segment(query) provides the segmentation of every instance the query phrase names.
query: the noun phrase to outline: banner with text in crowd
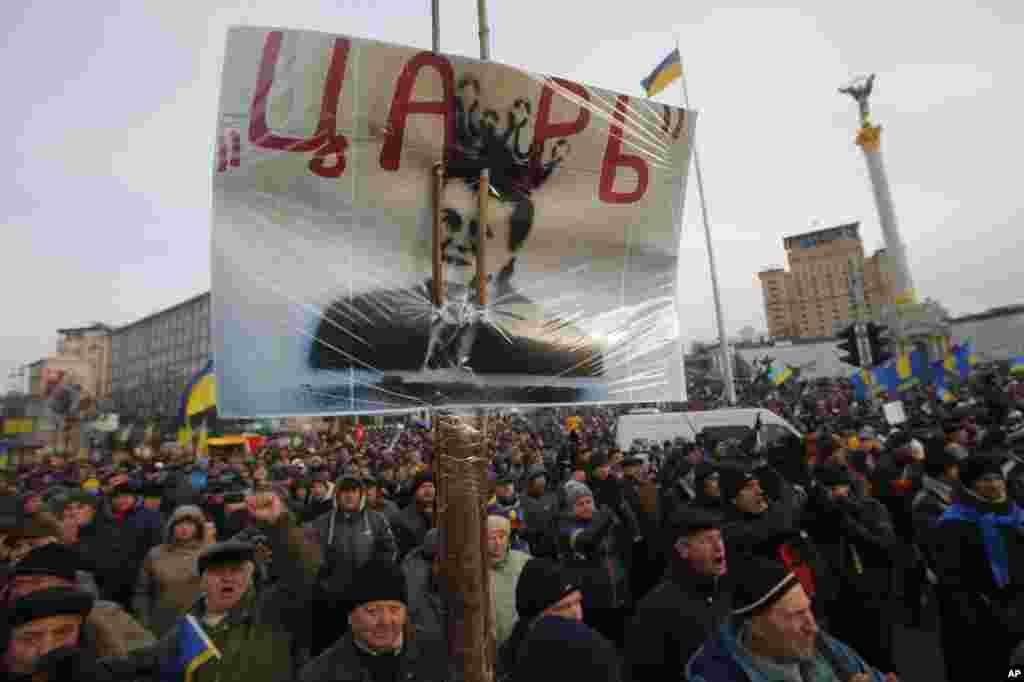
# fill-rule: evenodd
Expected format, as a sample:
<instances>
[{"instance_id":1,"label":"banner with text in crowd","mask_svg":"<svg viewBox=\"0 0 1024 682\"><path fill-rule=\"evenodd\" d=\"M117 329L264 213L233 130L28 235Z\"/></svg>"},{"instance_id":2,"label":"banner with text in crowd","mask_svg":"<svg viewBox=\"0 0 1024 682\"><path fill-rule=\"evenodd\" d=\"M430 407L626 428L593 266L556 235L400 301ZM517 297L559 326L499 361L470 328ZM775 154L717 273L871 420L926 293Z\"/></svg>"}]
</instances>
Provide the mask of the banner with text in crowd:
<instances>
[{"instance_id":1,"label":"banner with text in crowd","mask_svg":"<svg viewBox=\"0 0 1024 682\"><path fill-rule=\"evenodd\" d=\"M436 406L679 400L682 377L676 285L683 197L694 135L692 112L502 65L362 39L312 32L243 27L228 31L213 162L212 322L221 417L388 412ZM442 299L434 305L433 275L434 183L440 183ZM484 168L491 174L486 227L479 227L479 177ZM486 303L480 306L476 259L482 237ZM433 169L440 160L444 170L439 182Z\"/></svg>"}]
</instances>

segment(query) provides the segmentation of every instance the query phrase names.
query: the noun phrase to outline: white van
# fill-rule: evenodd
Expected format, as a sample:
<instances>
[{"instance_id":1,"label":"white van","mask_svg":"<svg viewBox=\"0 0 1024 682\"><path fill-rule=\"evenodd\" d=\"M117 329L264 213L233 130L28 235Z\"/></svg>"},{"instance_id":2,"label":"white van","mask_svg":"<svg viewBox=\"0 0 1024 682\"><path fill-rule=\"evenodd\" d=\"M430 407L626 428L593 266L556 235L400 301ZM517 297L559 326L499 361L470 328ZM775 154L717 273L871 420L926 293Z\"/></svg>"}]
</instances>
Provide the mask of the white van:
<instances>
[{"instance_id":1,"label":"white van","mask_svg":"<svg viewBox=\"0 0 1024 682\"><path fill-rule=\"evenodd\" d=\"M766 446L789 434L803 436L796 428L770 410L762 408L727 408L718 410L662 413L649 410L635 411L619 417L617 425L617 442L619 449L628 450L636 439L659 444L667 440L672 441L678 437L694 443L698 433L708 430L725 438L740 438L752 428L760 414L762 424L761 439Z\"/></svg>"}]
</instances>

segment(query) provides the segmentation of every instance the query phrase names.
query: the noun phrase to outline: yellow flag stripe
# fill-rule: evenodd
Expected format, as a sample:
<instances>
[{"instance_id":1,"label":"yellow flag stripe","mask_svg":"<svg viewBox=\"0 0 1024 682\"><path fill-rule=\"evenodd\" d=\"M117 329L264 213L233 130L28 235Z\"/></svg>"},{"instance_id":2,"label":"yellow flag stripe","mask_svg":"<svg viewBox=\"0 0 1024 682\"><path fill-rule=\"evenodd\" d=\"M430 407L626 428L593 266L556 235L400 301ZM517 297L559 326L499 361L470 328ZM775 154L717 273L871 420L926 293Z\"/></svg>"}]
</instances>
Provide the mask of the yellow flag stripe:
<instances>
[{"instance_id":1,"label":"yellow flag stripe","mask_svg":"<svg viewBox=\"0 0 1024 682\"><path fill-rule=\"evenodd\" d=\"M672 62L664 69L658 73L649 85L647 89L647 96L653 97L665 89L670 84L682 76L682 66L680 62Z\"/></svg>"}]
</instances>

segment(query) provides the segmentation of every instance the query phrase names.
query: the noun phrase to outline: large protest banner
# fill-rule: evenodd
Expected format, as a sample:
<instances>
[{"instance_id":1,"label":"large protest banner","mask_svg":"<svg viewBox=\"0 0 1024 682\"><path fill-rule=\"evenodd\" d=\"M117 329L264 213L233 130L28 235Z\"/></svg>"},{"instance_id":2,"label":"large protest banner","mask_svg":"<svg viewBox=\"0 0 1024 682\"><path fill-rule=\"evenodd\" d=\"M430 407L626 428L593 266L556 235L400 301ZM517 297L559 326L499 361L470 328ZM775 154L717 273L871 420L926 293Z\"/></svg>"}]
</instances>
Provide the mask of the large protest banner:
<instances>
[{"instance_id":1,"label":"large protest banner","mask_svg":"<svg viewBox=\"0 0 1024 682\"><path fill-rule=\"evenodd\" d=\"M498 64L354 38L312 32L243 27L228 32L214 154L212 278L214 351L222 417L363 413L443 405L602 402L673 399L682 375L674 349L678 332L675 295L682 204L694 130L694 115L676 108ZM434 164L444 161L442 204L445 308L439 311L431 301ZM477 239L485 238L488 305L475 307ZM482 168L491 174L487 228L479 229L477 183Z\"/></svg>"}]
</instances>

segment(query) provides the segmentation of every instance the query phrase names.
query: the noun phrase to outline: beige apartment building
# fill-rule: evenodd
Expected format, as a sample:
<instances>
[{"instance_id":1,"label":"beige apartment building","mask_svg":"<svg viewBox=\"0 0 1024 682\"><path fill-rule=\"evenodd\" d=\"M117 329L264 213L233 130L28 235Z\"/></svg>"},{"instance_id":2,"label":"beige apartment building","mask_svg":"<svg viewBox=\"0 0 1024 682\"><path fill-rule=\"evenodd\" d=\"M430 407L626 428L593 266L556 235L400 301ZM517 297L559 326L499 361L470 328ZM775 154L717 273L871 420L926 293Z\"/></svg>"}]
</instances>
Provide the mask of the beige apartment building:
<instances>
[{"instance_id":1,"label":"beige apartment building","mask_svg":"<svg viewBox=\"0 0 1024 682\"><path fill-rule=\"evenodd\" d=\"M35 397L43 397L50 383L57 380L74 382L80 384L86 394L96 399L105 399L111 396L112 328L102 324L96 324L88 327L59 329L56 354L29 365L29 393Z\"/></svg>"},{"instance_id":2,"label":"beige apartment building","mask_svg":"<svg viewBox=\"0 0 1024 682\"><path fill-rule=\"evenodd\" d=\"M833 336L838 326L855 319L860 304L866 320L877 318L883 305L895 303L895 294L884 248L866 259L859 231L859 222L787 237L783 241L789 269L777 268L765 270L758 274L762 287L769 333L772 338L804 338Z\"/></svg>"}]
</instances>

